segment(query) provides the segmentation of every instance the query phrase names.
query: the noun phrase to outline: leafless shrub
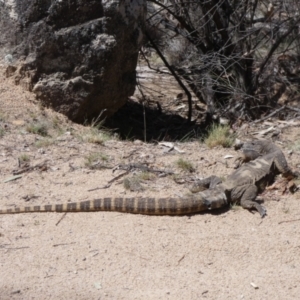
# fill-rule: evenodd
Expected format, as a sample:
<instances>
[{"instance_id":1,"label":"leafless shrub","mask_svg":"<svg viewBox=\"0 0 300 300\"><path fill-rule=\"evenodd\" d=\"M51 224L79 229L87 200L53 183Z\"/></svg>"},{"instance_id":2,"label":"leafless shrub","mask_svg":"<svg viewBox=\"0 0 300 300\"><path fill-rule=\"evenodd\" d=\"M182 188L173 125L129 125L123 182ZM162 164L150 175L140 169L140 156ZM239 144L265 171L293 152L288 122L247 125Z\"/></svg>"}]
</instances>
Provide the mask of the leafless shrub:
<instances>
[{"instance_id":1,"label":"leafless shrub","mask_svg":"<svg viewBox=\"0 0 300 300\"><path fill-rule=\"evenodd\" d=\"M164 51L165 55L168 60L169 63L173 66L180 67L184 62L189 60L189 56L191 55L191 46L189 42L185 39L183 37L179 36L179 37L173 39L169 39L166 44L167 44Z\"/></svg>"},{"instance_id":2,"label":"leafless shrub","mask_svg":"<svg viewBox=\"0 0 300 300\"><path fill-rule=\"evenodd\" d=\"M147 0L153 5L148 19L150 27L155 25L163 34L165 41L160 45L162 53L169 59L169 63L176 72L196 95L201 102L207 104L207 113L229 116L234 120L240 117L251 119L259 117L264 112L274 107L278 102L283 92L300 84L300 41L299 37L300 25L300 3L296 0L279 0L275 1L259 0L248 1L224 0L191 1L161 0ZM273 88L280 82L282 86L277 90Z\"/></svg>"}]
</instances>

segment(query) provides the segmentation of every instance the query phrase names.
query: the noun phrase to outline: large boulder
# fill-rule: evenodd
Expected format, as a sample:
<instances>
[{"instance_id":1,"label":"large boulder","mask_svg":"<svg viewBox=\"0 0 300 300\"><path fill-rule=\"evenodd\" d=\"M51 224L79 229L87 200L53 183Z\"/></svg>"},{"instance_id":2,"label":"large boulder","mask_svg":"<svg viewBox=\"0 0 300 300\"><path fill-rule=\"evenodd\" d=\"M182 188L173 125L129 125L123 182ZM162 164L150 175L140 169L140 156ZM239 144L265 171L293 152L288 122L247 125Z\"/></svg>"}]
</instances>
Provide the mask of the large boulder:
<instances>
[{"instance_id":1,"label":"large boulder","mask_svg":"<svg viewBox=\"0 0 300 300\"><path fill-rule=\"evenodd\" d=\"M136 68L138 52L143 40L143 30L146 13L146 0L8 0L0 1L0 58L7 66L7 76L14 76L16 82L33 91L43 104L63 113L73 120L80 122L88 118L99 115L104 110L106 115L111 115L125 103L128 97L134 93L136 78Z\"/></svg>"}]
</instances>

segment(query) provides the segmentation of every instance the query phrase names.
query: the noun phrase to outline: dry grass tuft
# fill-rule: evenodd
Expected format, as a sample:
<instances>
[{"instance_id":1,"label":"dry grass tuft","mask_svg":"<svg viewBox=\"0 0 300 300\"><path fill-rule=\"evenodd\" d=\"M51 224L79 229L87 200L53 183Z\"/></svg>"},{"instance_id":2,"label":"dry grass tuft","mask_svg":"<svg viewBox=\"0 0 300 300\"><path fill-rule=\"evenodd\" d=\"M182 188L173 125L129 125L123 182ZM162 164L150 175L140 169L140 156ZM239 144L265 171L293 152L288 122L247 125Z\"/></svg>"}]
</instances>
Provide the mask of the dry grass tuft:
<instances>
[{"instance_id":1,"label":"dry grass tuft","mask_svg":"<svg viewBox=\"0 0 300 300\"><path fill-rule=\"evenodd\" d=\"M40 121L38 122L33 122L27 125L26 128L27 132L40 135L43 136L48 136L49 125L44 122Z\"/></svg>"},{"instance_id":2,"label":"dry grass tuft","mask_svg":"<svg viewBox=\"0 0 300 300\"><path fill-rule=\"evenodd\" d=\"M195 169L191 162L188 161L181 158L176 161L177 167L178 167L184 171L186 172L190 172L191 173L195 171Z\"/></svg>"},{"instance_id":3,"label":"dry grass tuft","mask_svg":"<svg viewBox=\"0 0 300 300\"><path fill-rule=\"evenodd\" d=\"M21 154L19 157L20 164L21 163L29 162L30 160L30 158L28 154Z\"/></svg>"},{"instance_id":4,"label":"dry grass tuft","mask_svg":"<svg viewBox=\"0 0 300 300\"><path fill-rule=\"evenodd\" d=\"M212 125L208 133L208 135L204 142L209 148L212 148L220 145L226 148L228 148L232 146L234 142L235 138L233 134L230 132L230 128L229 126L217 125Z\"/></svg>"},{"instance_id":5,"label":"dry grass tuft","mask_svg":"<svg viewBox=\"0 0 300 300\"><path fill-rule=\"evenodd\" d=\"M105 154L98 152L94 153L91 153L85 157L85 164L84 162L85 167L90 168L88 169L93 169L98 168L99 163L102 162L108 162L109 159L108 158Z\"/></svg>"}]
</instances>

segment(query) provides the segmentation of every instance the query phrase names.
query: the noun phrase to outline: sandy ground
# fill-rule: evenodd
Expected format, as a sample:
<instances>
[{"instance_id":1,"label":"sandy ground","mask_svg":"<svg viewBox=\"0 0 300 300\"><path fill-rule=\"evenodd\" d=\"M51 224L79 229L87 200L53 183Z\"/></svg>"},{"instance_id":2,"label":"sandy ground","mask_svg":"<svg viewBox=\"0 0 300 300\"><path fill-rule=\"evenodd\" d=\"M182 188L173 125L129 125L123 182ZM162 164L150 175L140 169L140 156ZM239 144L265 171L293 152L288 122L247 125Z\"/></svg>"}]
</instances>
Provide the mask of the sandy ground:
<instances>
[{"instance_id":1,"label":"sandy ground","mask_svg":"<svg viewBox=\"0 0 300 300\"><path fill-rule=\"evenodd\" d=\"M33 213L0 216L0 299L236 299L300 299L300 193L282 195L282 190L272 190L265 195L265 205L269 215L262 220L257 212L252 212L236 207L222 211L179 217L134 215L110 212L78 213ZM98 144L86 142L91 129L67 121L64 117L49 110L41 109L35 104L34 96L0 75L0 128L4 134L0 139L0 206L4 207L68 202L85 200L108 196L181 196L188 192L188 184L194 179L216 174L225 176L233 171L234 159L239 154L232 149L217 148L212 150L196 141L175 144L183 153L167 151L164 146L157 144L148 144L138 141L121 141L111 137ZM113 166L138 162L163 171L171 171L182 178L182 184L175 183L172 176L152 176L142 181L143 191L130 191L125 189L123 183L124 175L107 187L109 181L125 171L121 170L112 171ZM274 123L277 129L276 142L283 150L290 165L299 171L300 151L300 129L294 126L281 127ZM43 121L50 129L47 137L28 132L29 125ZM195 169L194 173L188 173L179 168L176 163L179 158L191 162ZM13 176L13 172L24 168L25 163L36 168L20 174L20 178L4 182ZM94 152L98 155L98 162L94 163L94 170L85 165ZM252 132L270 128L270 123L266 122L251 128ZM19 166L18 159L29 160ZM135 176L132 172L125 177ZM230 154L233 158L223 158Z\"/></svg>"}]
</instances>

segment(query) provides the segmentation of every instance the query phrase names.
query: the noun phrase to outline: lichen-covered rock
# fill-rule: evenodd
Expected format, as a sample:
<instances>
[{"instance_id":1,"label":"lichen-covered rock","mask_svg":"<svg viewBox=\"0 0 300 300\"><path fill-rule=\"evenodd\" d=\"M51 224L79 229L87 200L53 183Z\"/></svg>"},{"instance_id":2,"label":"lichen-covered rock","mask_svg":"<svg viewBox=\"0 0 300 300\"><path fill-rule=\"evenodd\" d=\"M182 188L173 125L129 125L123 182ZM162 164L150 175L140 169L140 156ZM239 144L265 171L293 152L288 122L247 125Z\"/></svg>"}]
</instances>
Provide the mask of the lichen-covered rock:
<instances>
[{"instance_id":1,"label":"lichen-covered rock","mask_svg":"<svg viewBox=\"0 0 300 300\"><path fill-rule=\"evenodd\" d=\"M80 121L98 115L105 109L105 115L111 115L126 102L128 96L132 95L135 89L136 75L135 70L137 62L138 52L143 40L143 30L146 12L146 0L12 0L0 1L0 62L7 64L7 76L14 76L16 81L35 93L37 97L44 104L67 115L71 120Z\"/></svg>"}]
</instances>

